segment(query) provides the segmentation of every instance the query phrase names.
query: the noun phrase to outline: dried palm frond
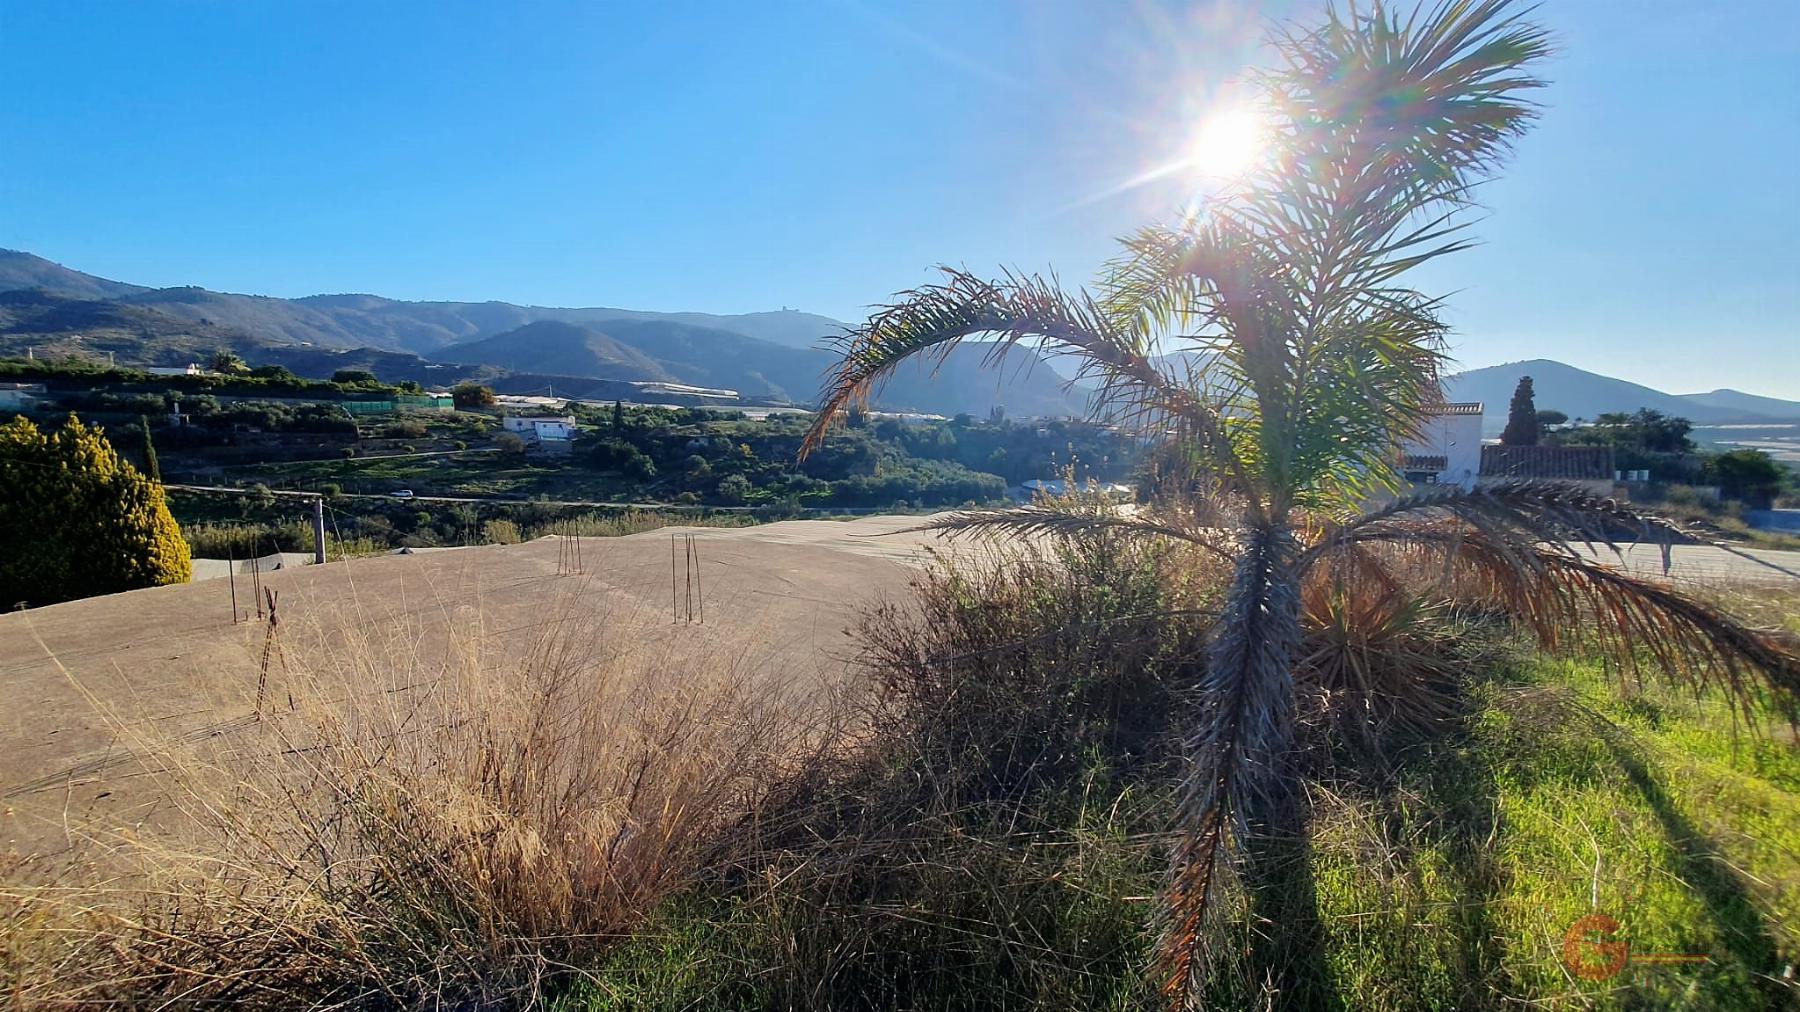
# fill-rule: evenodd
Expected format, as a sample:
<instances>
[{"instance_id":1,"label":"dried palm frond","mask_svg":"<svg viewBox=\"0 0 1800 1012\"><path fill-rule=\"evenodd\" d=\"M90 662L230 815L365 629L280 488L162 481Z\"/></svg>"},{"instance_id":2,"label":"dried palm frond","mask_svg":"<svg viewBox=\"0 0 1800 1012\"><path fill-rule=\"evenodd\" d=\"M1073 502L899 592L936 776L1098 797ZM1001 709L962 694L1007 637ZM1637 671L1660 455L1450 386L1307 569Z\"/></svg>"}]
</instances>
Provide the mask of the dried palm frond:
<instances>
[{"instance_id":1,"label":"dried palm frond","mask_svg":"<svg viewBox=\"0 0 1800 1012\"><path fill-rule=\"evenodd\" d=\"M1597 649L1615 668L1641 682L1649 677L1673 682L1694 690L1711 687L1724 691L1744 716L1751 717L1759 703L1772 703L1792 719L1800 702L1800 642L1790 633L1752 628L1718 606L1666 582L1641 577L1571 550L1566 544L1545 543L1531 526L1466 523L1453 519L1391 517L1379 524L1360 527L1353 538L1323 542L1308 553L1308 564L1331 555L1315 553L1327 545L1331 554L1361 548L1362 558L1395 572L1432 573L1467 600L1503 611L1530 630L1541 647L1548 650Z\"/></svg>"},{"instance_id":2,"label":"dried palm frond","mask_svg":"<svg viewBox=\"0 0 1800 1012\"><path fill-rule=\"evenodd\" d=\"M950 538L961 536L990 537L1004 536L1073 538L1103 533L1115 533L1131 536L1173 539L1198 546L1219 557L1234 561L1236 557L1227 549L1232 543L1218 532L1200 528L1182 528L1149 520L1103 512L1072 512L1051 506L1029 505L1010 509L962 511L935 518L897 533L928 531L941 533Z\"/></svg>"},{"instance_id":3,"label":"dried palm frond","mask_svg":"<svg viewBox=\"0 0 1800 1012\"><path fill-rule=\"evenodd\" d=\"M1456 689L1457 655L1445 629L1446 602L1415 593L1368 560L1356 559L1342 570L1305 581L1302 592L1303 643L1296 664L1297 680L1315 691L1332 730L1344 737L1370 745L1390 726L1418 734L1440 730L1460 712Z\"/></svg>"}]
</instances>

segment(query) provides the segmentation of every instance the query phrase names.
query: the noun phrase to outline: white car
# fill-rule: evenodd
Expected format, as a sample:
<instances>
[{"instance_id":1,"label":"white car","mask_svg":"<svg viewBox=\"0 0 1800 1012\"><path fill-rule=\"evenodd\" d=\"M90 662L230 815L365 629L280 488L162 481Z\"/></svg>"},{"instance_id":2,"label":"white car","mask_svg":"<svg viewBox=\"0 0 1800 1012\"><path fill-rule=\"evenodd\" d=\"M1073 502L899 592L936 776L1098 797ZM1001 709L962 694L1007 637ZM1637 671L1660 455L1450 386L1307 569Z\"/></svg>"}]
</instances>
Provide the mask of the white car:
<instances>
[{"instance_id":1,"label":"white car","mask_svg":"<svg viewBox=\"0 0 1800 1012\"><path fill-rule=\"evenodd\" d=\"M390 493L391 497L399 499L410 499L414 498L415 494L411 489L400 489Z\"/></svg>"}]
</instances>

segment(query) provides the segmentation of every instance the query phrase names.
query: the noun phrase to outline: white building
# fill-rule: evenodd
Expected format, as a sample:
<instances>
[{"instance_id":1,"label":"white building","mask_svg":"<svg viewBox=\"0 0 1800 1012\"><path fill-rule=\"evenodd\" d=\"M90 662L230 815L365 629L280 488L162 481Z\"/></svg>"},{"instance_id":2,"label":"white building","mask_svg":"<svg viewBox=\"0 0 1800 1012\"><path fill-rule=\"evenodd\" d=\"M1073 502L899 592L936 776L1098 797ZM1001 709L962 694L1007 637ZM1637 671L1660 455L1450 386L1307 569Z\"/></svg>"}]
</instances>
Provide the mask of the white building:
<instances>
[{"instance_id":1,"label":"white building","mask_svg":"<svg viewBox=\"0 0 1800 1012\"><path fill-rule=\"evenodd\" d=\"M206 375L210 373L197 363L190 363L185 366L169 367L151 366L142 370L152 375L163 376L195 376Z\"/></svg>"},{"instance_id":2,"label":"white building","mask_svg":"<svg viewBox=\"0 0 1800 1012\"><path fill-rule=\"evenodd\" d=\"M576 419L571 416L539 416L535 417L507 416L502 420L505 431L513 432L529 442L570 441L577 432Z\"/></svg>"},{"instance_id":3,"label":"white building","mask_svg":"<svg viewBox=\"0 0 1800 1012\"><path fill-rule=\"evenodd\" d=\"M19 411L28 410L45 397L46 389L45 384L13 382L0 382L0 409Z\"/></svg>"},{"instance_id":4,"label":"white building","mask_svg":"<svg viewBox=\"0 0 1800 1012\"><path fill-rule=\"evenodd\" d=\"M1418 433L1402 443L1402 473L1407 480L1417 484L1455 484L1466 490L1474 488L1481 469L1483 404L1477 402L1446 403L1422 422Z\"/></svg>"}]
</instances>

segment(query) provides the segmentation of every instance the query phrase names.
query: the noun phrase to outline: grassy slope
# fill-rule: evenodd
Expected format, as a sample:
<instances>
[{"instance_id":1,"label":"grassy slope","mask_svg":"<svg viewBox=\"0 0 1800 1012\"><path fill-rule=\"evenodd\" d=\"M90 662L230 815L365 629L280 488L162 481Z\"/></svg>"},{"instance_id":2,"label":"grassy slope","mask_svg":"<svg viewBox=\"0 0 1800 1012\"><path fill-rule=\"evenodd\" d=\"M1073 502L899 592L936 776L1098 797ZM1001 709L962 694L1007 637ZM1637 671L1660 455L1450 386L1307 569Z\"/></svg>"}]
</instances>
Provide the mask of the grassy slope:
<instances>
[{"instance_id":1,"label":"grassy slope","mask_svg":"<svg viewBox=\"0 0 1800 1012\"><path fill-rule=\"evenodd\" d=\"M1800 956L1800 755L1780 732L1775 742L1744 734L1721 703L1655 694L1621 701L1595 666L1531 659L1491 686L1473 735L1408 755L1405 775L1380 787L1339 785L1320 795L1313 872L1330 940L1320 962L1336 1002L1348 1008L1482 1008L1516 1001L1601 1008L1762 1009L1785 1000L1767 979ZM691 899L673 907L564 1003L570 1009L770 1008L816 1003L922 1008L1137 1007L1146 897L1158 888L1160 862L1143 833L1164 810L1097 770L1077 788L1036 802L1040 822L974 845L947 833L938 860L963 867L980 888L948 893L928 875L854 904L862 927L796 929L796 921L834 914L772 888L738 901ZM1564 931L1577 918L1596 911L1617 918L1634 952L1705 953L1705 965L1634 965L1608 981L1581 981L1562 963ZM787 968L835 966L835 980L797 980ZM793 952L795 945L838 945L829 956ZM1253 996L1226 994L1222 1006L1236 1007Z\"/></svg>"}]
</instances>

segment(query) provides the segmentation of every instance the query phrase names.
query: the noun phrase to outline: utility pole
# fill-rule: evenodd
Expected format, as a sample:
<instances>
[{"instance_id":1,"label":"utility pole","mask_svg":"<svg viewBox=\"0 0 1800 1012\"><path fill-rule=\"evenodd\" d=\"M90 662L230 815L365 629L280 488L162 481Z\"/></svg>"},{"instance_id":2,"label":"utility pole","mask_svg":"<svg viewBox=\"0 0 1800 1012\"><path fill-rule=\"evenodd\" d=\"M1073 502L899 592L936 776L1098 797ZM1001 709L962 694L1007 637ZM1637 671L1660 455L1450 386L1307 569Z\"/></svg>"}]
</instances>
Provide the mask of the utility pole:
<instances>
[{"instance_id":1,"label":"utility pole","mask_svg":"<svg viewBox=\"0 0 1800 1012\"><path fill-rule=\"evenodd\" d=\"M323 495L313 498L313 530L315 541L315 564L322 564L326 562L326 546L324 520Z\"/></svg>"}]
</instances>

